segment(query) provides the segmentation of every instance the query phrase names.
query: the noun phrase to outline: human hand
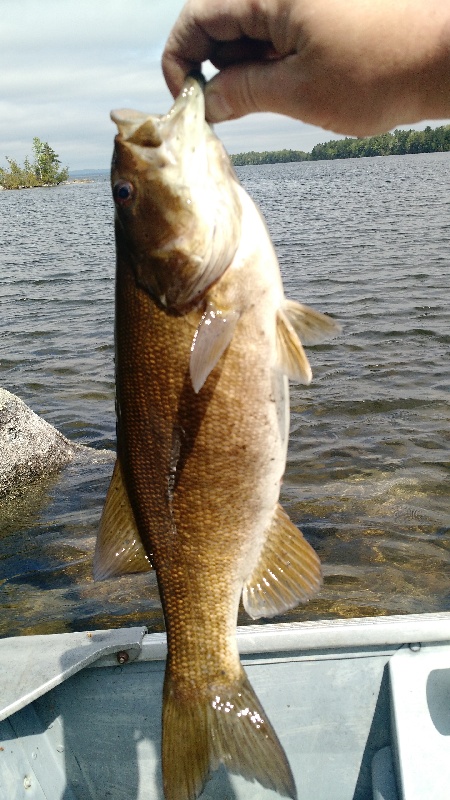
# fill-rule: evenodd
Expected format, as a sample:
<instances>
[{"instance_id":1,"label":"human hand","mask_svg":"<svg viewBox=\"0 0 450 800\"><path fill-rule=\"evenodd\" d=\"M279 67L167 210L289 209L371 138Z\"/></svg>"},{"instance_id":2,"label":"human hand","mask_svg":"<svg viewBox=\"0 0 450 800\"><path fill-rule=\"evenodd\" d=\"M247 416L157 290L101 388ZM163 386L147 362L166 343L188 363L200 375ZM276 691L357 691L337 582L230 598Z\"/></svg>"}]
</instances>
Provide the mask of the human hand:
<instances>
[{"instance_id":1,"label":"human hand","mask_svg":"<svg viewBox=\"0 0 450 800\"><path fill-rule=\"evenodd\" d=\"M174 95L178 94L187 71L200 68L202 61L209 60L221 71L205 86L206 118L212 123L258 111L279 112L345 135L367 136L383 132L397 126L425 119L450 117L450 5L442 0L348 0L188 0L169 37L163 56L163 70L169 87Z\"/></svg>"}]
</instances>

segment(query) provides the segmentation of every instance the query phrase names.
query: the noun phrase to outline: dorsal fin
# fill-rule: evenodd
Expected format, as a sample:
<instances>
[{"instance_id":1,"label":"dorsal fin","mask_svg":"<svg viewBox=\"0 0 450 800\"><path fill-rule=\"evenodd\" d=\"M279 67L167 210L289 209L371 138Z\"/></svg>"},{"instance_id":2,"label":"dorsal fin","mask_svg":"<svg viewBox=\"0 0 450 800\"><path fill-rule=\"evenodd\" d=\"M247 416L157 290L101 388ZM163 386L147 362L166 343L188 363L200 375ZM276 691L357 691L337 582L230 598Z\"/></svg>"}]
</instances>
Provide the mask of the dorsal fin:
<instances>
[{"instance_id":1,"label":"dorsal fin","mask_svg":"<svg viewBox=\"0 0 450 800\"><path fill-rule=\"evenodd\" d=\"M152 567L150 560L146 554L138 532L134 516L123 480L122 472L119 459L117 459L106 498L97 539L94 560L94 580L100 580L124 574L150 571Z\"/></svg>"},{"instance_id":2,"label":"dorsal fin","mask_svg":"<svg viewBox=\"0 0 450 800\"><path fill-rule=\"evenodd\" d=\"M277 504L258 563L243 586L243 603L246 611L254 619L262 617L272 617L293 608L299 603L309 601L318 591L322 583L322 574L320 561L315 551L304 538L301 532L291 521L281 506Z\"/></svg>"}]
</instances>

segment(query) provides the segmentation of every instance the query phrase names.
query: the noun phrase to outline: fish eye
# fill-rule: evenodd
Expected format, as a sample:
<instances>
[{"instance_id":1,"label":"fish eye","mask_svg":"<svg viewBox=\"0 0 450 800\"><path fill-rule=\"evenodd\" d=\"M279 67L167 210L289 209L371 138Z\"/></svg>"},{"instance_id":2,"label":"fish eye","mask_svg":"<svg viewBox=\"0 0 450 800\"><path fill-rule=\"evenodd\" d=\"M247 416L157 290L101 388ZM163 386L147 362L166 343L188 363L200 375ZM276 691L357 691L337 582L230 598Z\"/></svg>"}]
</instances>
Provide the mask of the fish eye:
<instances>
[{"instance_id":1,"label":"fish eye","mask_svg":"<svg viewBox=\"0 0 450 800\"><path fill-rule=\"evenodd\" d=\"M116 204L123 206L128 204L132 200L134 193L134 188L132 184L127 181L121 180L116 183L113 188L113 197Z\"/></svg>"}]
</instances>

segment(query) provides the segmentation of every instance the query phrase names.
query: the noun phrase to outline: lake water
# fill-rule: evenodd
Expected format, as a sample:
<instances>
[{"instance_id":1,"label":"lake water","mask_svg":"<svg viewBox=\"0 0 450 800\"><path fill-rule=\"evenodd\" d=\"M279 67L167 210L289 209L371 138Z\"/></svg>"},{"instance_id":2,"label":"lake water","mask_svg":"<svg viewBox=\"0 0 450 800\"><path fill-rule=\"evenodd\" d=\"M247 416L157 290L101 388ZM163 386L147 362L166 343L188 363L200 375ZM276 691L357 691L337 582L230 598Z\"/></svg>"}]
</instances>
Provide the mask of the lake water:
<instances>
[{"instance_id":1,"label":"lake water","mask_svg":"<svg viewBox=\"0 0 450 800\"><path fill-rule=\"evenodd\" d=\"M241 180L263 210L278 253L287 295L339 317L344 333L329 344L307 349L315 376L310 387L291 386L292 414L289 457L282 495L283 505L320 554L326 577L321 595L307 606L298 608L276 621L450 610L450 555L448 458L450 407L449 308L450 286L450 153L238 168ZM70 439L99 449L115 447L113 348L113 305L114 271L113 212L107 180L16 192L0 192L1 268L0 299L0 385L16 394ZM154 575L130 576L95 584L90 576L96 532L112 464L70 465L60 476L34 486L19 500L0 504L0 636L146 624L151 631L164 629ZM249 621L242 612L239 623Z\"/></svg>"}]
</instances>

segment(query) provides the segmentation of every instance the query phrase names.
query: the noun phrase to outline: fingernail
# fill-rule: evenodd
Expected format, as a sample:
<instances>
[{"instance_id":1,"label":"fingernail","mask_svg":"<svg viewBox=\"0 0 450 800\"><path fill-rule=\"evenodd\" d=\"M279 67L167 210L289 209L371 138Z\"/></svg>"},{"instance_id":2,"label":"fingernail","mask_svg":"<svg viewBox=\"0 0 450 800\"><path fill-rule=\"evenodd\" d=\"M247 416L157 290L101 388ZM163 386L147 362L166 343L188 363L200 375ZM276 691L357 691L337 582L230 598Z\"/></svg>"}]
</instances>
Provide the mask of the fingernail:
<instances>
[{"instance_id":1,"label":"fingernail","mask_svg":"<svg viewBox=\"0 0 450 800\"><path fill-rule=\"evenodd\" d=\"M209 122L220 122L229 119L232 115L232 110L228 103L222 95L213 91L211 92L207 92L205 96L206 112L206 117Z\"/></svg>"}]
</instances>

